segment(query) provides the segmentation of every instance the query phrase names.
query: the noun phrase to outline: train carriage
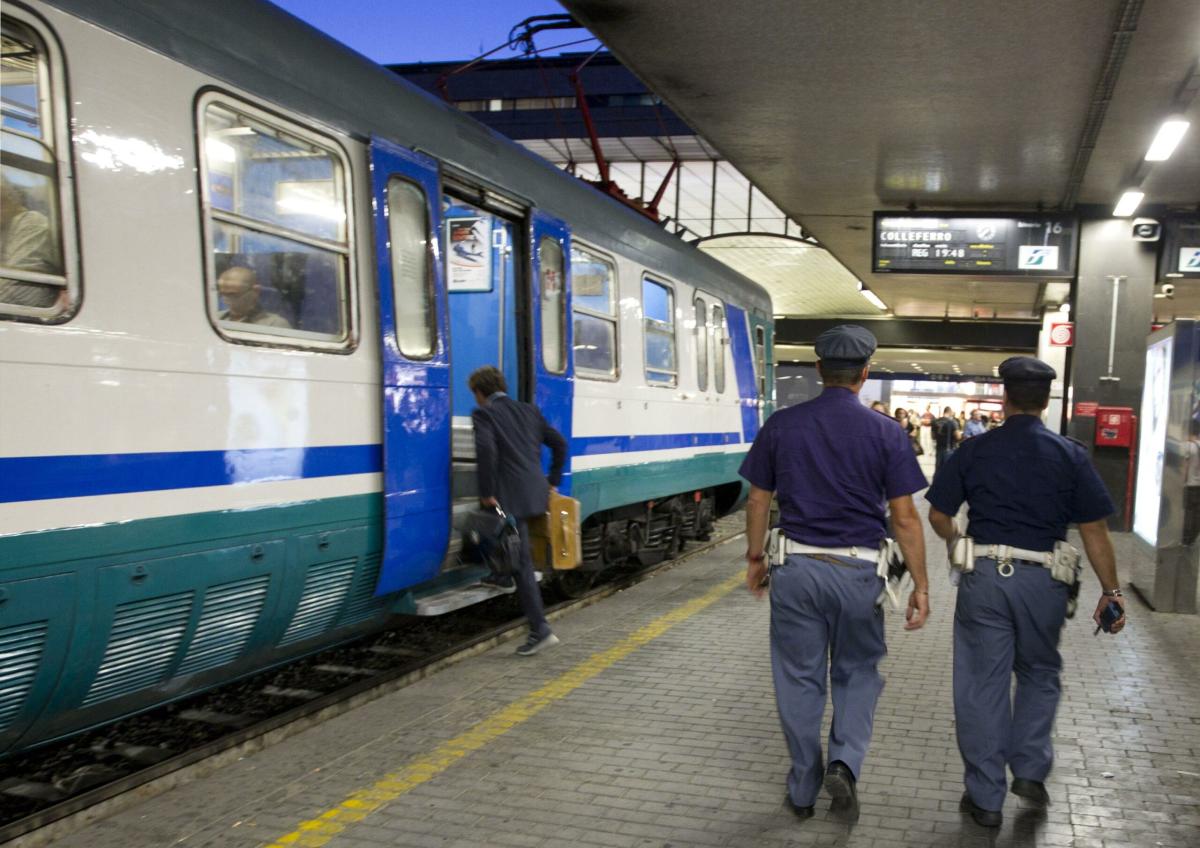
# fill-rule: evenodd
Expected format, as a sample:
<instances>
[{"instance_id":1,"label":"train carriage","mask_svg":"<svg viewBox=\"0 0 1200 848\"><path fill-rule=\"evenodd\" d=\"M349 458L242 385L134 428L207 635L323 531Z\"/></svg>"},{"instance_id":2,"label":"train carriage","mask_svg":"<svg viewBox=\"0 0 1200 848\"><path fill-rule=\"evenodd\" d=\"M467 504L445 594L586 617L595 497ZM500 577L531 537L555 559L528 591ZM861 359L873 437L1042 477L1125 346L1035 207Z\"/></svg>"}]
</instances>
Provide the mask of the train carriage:
<instances>
[{"instance_id":1,"label":"train carriage","mask_svg":"<svg viewBox=\"0 0 1200 848\"><path fill-rule=\"evenodd\" d=\"M476 504L467 374L491 362L570 439L572 455L562 489L581 501L582 578L616 562L666 557L743 497L736 469L769 406L771 305L764 290L616 203L267 3L170 0L23 0L4 5L1 173L5 190L0 292L0 752L20 750L233 679L381 626L395 613L433 614L469 600L481 569L461 560L453 519Z\"/></svg>"}]
</instances>

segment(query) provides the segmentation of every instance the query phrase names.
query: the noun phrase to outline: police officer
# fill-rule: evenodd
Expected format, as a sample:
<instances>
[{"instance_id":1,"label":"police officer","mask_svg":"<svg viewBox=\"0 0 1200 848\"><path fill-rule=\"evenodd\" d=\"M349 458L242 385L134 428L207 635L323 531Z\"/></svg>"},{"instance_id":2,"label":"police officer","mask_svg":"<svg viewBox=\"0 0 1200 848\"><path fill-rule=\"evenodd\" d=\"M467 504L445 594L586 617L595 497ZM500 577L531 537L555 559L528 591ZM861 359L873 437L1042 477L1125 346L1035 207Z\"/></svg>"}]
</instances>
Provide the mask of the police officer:
<instances>
[{"instance_id":1,"label":"police officer","mask_svg":"<svg viewBox=\"0 0 1200 848\"><path fill-rule=\"evenodd\" d=\"M1124 609L1106 519L1115 509L1082 444L1047 430L1041 420L1056 373L1050 365L1030 357L1011 357L998 367L1005 386L1004 425L969 440L948 458L927 493L930 524L939 536L951 542L958 533L953 519L965 499L969 506L967 535L974 540L974 569L961 575L954 624L954 696L957 738L965 769L962 809L983 826L1000 827L1006 787L1006 765L1013 773L1012 792L1044 807L1050 800L1043 784L1052 764L1051 731L1059 699L1061 659L1057 646L1067 610L1070 585L1053 578L1045 555L1066 539L1068 525L1077 522L1088 557L1103 589L1094 618L1099 623L1101 611L1113 600ZM1009 700L1013 672L1017 681L1015 697ZM1124 625L1124 614L1111 629L1117 633Z\"/></svg>"},{"instance_id":2,"label":"police officer","mask_svg":"<svg viewBox=\"0 0 1200 848\"><path fill-rule=\"evenodd\" d=\"M856 785L870 741L875 705L884 683L876 667L886 652L882 608L876 605L884 584L876 572L877 552L886 533L885 508L890 506L894 531L916 585L908 601L906 630L922 627L929 611L923 532L911 495L927 485L904 431L896 422L867 408L858 399L877 340L861 326L842 325L822 333L814 344L825 389L816 399L776 412L759 432L739 472L752 485L747 508L747 586L758 598L764 594L768 571L764 543L772 492L779 500L783 563L770 567L771 651L777 706L792 760L786 799L798 817L809 818L821 784L844 809L857 808ZM827 664L834 712L828 743L828 768L823 767L819 732L825 705Z\"/></svg>"}]
</instances>

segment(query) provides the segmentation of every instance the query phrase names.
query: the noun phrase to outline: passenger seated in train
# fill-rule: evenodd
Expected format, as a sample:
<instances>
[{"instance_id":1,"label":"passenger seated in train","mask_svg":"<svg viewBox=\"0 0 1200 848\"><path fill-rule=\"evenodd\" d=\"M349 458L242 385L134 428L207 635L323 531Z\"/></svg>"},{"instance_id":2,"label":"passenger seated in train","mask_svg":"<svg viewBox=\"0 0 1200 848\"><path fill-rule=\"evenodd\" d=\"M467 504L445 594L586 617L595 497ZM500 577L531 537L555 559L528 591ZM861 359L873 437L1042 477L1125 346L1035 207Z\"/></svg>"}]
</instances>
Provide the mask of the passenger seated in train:
<instances>
[{"instance_id":1,"label":"passenger seated in train","mask_svg":"<svg viewBox=\"0 0 1200 848\"><path fill-rule=\"evenodd\" d=\"M217 286L219 294L226 307L218 316L221 321L253 324L272 327L291 328L290 322L282 316L261 308L259 302L261 288L256 275L252 269L242 266L232 266L219 275Z\"/></svg>"},{"instance_id":2,"label":"passenger seated in train","mask_svg":"<svg viewBox=\"0 0 1200 848\"><path fill-rule=\"evenodd\" d=\"M62 274L61 263L52 231L47 216L31 208L24 192L6 178L0 177L0 268L31 271L49 274ZM0 278L0 302L22 306L45 307L53 306L63 290L60 286Z\"/></svg>"}]
</instances>

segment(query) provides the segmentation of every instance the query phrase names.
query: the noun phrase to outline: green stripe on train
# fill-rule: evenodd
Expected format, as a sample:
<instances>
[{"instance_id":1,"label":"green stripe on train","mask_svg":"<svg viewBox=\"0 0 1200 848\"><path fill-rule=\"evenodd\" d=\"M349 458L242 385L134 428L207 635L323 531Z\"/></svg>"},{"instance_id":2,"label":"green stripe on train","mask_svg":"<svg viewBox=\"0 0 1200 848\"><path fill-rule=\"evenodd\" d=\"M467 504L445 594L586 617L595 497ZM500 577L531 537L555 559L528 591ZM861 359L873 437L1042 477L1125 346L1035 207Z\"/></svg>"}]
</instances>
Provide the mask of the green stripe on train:
<instances>
[{"instance_id":1,"label":"green stripe on train","mask_svg":"<svg viewBox=\"0 0 1200 848\"><path fill-rule=\"evenodd\" d=\"M657 461L599 469L577 470L572 473L572 495L581 502L581 518L618 506L706 488L740 480L737 471L745 456L745 452L723 453L700 453L685 459Z\"/></svg>"}]
</instances>

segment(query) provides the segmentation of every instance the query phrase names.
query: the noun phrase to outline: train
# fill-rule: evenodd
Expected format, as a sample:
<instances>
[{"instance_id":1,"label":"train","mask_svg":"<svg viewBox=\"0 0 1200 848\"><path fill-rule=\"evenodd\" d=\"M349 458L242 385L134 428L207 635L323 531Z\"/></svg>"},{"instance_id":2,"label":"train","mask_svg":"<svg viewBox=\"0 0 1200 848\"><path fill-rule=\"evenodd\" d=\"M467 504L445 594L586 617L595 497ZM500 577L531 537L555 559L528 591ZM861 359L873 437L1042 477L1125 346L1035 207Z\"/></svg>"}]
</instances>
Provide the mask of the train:
<instances>
[{"instance_id":1,"label":"train","mask_svg":"<svg viewBox=\"0 0 1200 848\"><path fill-rule=\"evenodd\" d=\"M514 396L537 404L572 447L561 491L579 500L582 564L547 577L576 592L605 567L667 558L745 498L737 468L771 406L772 310L768 292L611 197L604 195L269 3L246 0L9 0L3 14L0 273L0 755L6 756L196 693L385 626L395 615L434 615L480 598L481 566L464 555L455 520L477 506L467 375L485 363L502 368Z\"/></svg>"}]
</instances>

